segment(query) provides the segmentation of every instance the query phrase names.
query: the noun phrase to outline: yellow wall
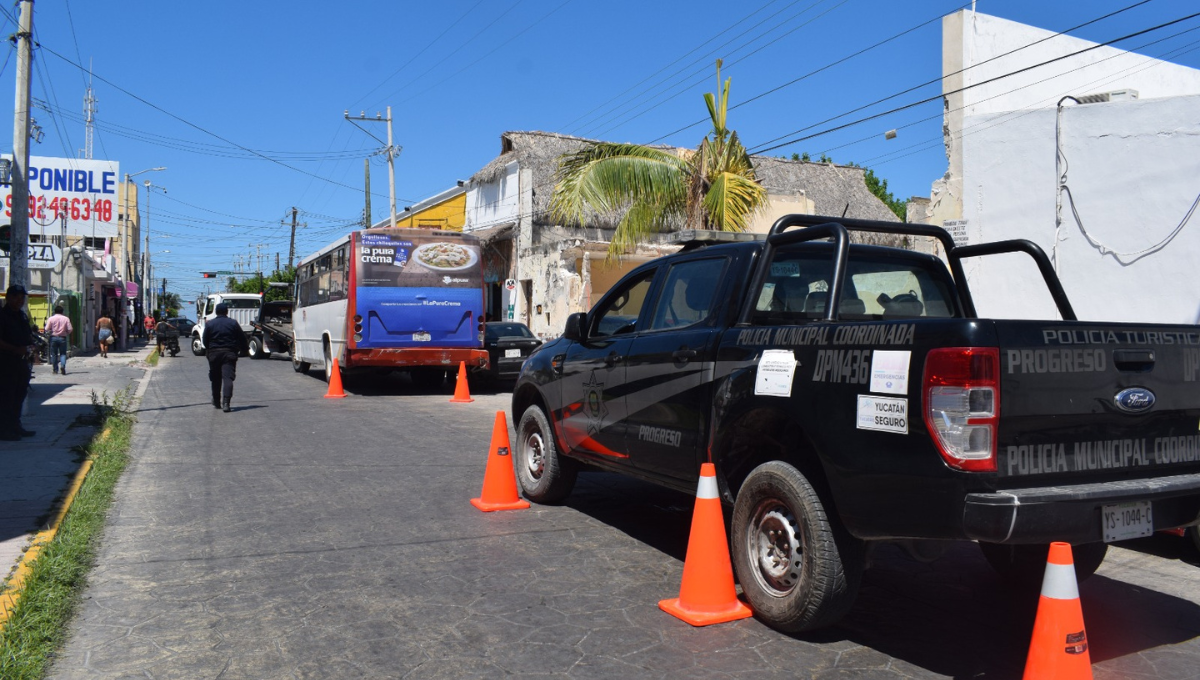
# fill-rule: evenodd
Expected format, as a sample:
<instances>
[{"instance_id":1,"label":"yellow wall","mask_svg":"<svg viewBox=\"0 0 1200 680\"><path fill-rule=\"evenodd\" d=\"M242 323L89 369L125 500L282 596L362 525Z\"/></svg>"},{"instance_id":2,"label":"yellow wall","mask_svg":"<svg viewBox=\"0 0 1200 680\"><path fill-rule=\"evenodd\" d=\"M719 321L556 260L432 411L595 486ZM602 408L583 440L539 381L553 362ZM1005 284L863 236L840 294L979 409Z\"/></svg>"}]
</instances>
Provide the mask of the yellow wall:
<instances>
[{"instance_id":1,"label":"yellow wall","mask_svg":"<svg viewBox=\"0 0 1200 680\"><path fill-rule=\"evenodd\" d=\"M445 201L415 212L397 213L397 227L435 228L453 231L462 231L465 221L466 194L462 193Z\"/></svg>"}]
</instances>

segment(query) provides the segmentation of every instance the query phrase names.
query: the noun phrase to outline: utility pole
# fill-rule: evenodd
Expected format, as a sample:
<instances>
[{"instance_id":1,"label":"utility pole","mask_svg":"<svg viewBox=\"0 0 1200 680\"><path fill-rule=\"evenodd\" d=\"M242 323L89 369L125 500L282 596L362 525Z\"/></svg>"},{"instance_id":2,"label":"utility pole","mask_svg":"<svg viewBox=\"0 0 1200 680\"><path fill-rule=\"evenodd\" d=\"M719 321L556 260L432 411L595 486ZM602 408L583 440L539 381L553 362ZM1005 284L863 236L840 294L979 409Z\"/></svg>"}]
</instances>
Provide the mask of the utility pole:
<instances>
[{"instance_id":1,"label":"utility pole","mask_svg":"<svg viewBox=\"0 0 1200 680\"><path fill-rule=\"evenodd\" d=\"M363 223L364 228L370 228L372 224L371 193L370 186L370 176L369 159L364 159L365 179L365 205Z\"/></svg>"},{"instance_id":2,"label":"utility pole","mask_svg":"<svg viewBox=\"0 0 1200 680\"><path fill-rule=\"evenodd\" d=\"M276 251L275 258L275 271L278 272L280 271L280 253Z\"/></svg>"},{"instance_id":3,"label":"utility pole","mask_svg":"<svg viewBox=\"0 0 1200 680\"><path fill-rule=\"evenodd\" d=\"M387 122L387 142L384 151L388 162L390 190L390 228L396 228L396 192L394 166L394 160L399 156L401 149L393 144L392 112L390 105L387 109L387 117L383 118L377 113L374 119L365 116L363 111L356 117L351 117L346 109L344 117L375 139L383 142L353 121L357 120L380 122ZM370 214L368 211L367 220L367 226L370 227ZM369 192L368 194L368 207L369 205Z\"/></svg>"},{"instance_id":4,"label":"utility pole","mask_svg":"<svg viewBox=\"0 0 1200 680\"><path fill-rule=\"evenodd\" d=\"M31 40L32 36L33 0L21 0L19 26L17 34L17 64L13 142L11 231L10 236L10 283L24 286L28 284L29 198L28 180L30 104Z\"/></svg>"},{"instance_id":5,"label":"utility pole","mask_svg":"<svg viewBox=\"0 0 1200 680\"><path fill-rule=\"evenodd\" d=\"M289 245L288 266L289 270L293 265L295 254L295 238L297 223L297 217L298 209L293 206L292 211L291 236Z\"/></svg>"}]
</instances>

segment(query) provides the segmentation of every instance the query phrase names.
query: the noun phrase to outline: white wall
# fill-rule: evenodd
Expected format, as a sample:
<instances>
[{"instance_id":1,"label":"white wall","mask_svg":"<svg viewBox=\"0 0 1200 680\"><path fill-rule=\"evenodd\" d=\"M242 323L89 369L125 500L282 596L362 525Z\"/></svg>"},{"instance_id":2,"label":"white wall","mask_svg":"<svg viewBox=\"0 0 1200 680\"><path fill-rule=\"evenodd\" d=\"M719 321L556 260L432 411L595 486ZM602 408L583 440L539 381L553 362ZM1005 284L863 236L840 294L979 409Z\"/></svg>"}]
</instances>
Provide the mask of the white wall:
<instances>
[{"instance_id":1,"label":"white wall","mask_svg":"<svg viewBox=\"0 0 1200 680\"><path fill-rule=\"evenodd\" d=\"M1013 111L1024 108L1052 106L1063 95L1084 95L1129 88L1137 90L1141 99L1200 94L1200 71L1107 46L967 90L962 95L967 116ZM962 73L963 86L971 86L1017 70L1090 47L1096 43L1064 35L1052 37L1053 32L988 15L962 10L956 18L961 21L944 21L945 30L962 30L961 36L947 36L944 49L961 51L961 63L970 67ZM1120 43L1123 47L1141 44L1136 40ZM1156 34L1139 41L1147 42L1156 38Z\"/></svg>"},{"instance_id":2,"label":"white wall","mask_svg":"<svg viewBox=\"0 0 1200 680\"><path fill-rule=\"evenodd\" d=\"M1135 254L1159 244L1179 226L1200 194L1200 95L1065 107L1062 118L1062 149L1067 162L1067 182L1084 229L1076 224L1065 192L1057 247L1059 276L1079 318L1091 320L1200 323L1200 277L1195 274L1200 248L1200 214L1195 216L1158 251L1139 257ZM1023 238L1036 242L1051 256L1055 249L1055 108L1028 113L967 116L963 140L963 212L970 242ZM966 271L981 315L1007 318L1055 318L1055 309L1037 272L1023 255L971 260ZM1099 244L1090 244L1084 230Z\"/></svg>"},{"instance_id":3,"label":"white wall","mask_svg":"<svg viewBox=\"0 0 1200 680\"><path fill-rule=\"evenodd\" d=\"M518 163L514 161L506 166L504 174L496 181L478 186L473 186L468 189L466 199L466 224L463 231L468 233L477 230L517 221L519 214L519 196Z\"/></svg>"}]
</instances>

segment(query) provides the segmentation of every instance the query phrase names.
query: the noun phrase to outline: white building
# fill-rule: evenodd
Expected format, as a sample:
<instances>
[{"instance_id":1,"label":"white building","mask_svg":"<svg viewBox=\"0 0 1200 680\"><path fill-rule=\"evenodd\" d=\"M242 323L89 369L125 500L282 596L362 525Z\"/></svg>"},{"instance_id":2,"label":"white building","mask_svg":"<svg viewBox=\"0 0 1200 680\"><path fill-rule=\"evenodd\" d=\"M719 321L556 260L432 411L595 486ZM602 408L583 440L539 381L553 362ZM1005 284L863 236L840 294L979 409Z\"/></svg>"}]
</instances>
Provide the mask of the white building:
<instances>
[{"instance_id":1,"label":"white building","mask_svg":"<svg viewBox=\"0 0 1200 680\"><path fill-rule=\"evenodd\" d=\"M962 11L943 19L943 82L948 173L934 185L926 222L956 227L967 243L1026 238L1038 244L1054 259L1058 274L1080 320L1200 323L1200 278L1194 274L1200 245L1200 216L1193 215L1200 197L1200 71L1110 47L1097 47L1094 43L970 11ZM968 260L967 272L980 315L1007 318L1056 318L1056 309L1032 262L1023 254ZM1009 77L997 77L1061 57L1067 57Z\"/></svg>"}]
</instances>

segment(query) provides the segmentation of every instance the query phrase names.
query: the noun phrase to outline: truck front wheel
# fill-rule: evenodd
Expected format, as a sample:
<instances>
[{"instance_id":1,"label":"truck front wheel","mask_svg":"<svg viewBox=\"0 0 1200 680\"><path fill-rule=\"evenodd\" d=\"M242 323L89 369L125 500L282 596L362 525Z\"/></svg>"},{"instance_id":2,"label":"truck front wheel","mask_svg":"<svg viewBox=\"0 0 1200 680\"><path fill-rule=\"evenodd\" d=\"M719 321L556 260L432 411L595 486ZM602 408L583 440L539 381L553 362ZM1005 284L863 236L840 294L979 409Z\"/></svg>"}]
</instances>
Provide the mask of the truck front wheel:
<instances>
[{"instance_id":1,"label":"truck front wheel","mask_svg":"<svg viewBox=\"0 0 1200 680\"><path fill-rule=\"evenodd\" d=\"M204 356L205 352L200 335L193 335L191 341L191 350L195 356Z\"/></svg>"},{"instance_id":2,"label":"truck front wheel","mask_svg":"<svg viewBox=\"0 0 1200 680\"><path fill-rule=\"evenodd\" d=\"M741 586L756 616L773 627L786 632L801 632L834 624L849 611L856 597L864 562L863 545L842 528L837 518L828 514L815 489L800 471L785 462L771 461L754 469L738 492L732 519L732 561Z\"/></svg>"},{"instance_id":3,"label":"truck front wheel","mask_svg":"<svg viewBox=\"0 0 1200 680\"><path fill-rule=\"evenodd\" d=\"M547 504L561 501L571 492L577 478L578 466L575 461L563 458L558 454L552 429L546 416L540 406L534 405L526 409L517 427L515 466L517 480L525 497L538 503Z\"/></svg>"},{"instance_id":4,"label":"truck front wheel","mask_svg":"<svg viewBox=\"0 0 1200 680\"><path fill-rule=\"evenodd\" d=\"M980 542L979 546L985 558L992 568L1006 581L1013 585L1024 588L1035 588L1041 586L1049 549L1049 544L1006 545ZM1082 582L1094 574L1105 558L1107 547L1106 543L1089 543L1072 546L1072 557L1074 564L1077 582Z\"/></svg>"}]
</instances>

